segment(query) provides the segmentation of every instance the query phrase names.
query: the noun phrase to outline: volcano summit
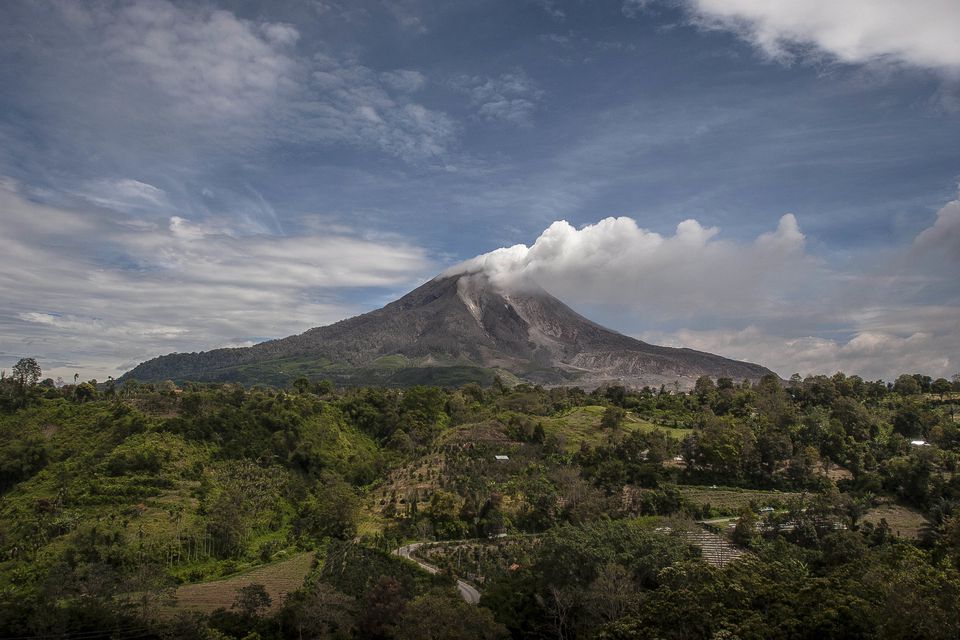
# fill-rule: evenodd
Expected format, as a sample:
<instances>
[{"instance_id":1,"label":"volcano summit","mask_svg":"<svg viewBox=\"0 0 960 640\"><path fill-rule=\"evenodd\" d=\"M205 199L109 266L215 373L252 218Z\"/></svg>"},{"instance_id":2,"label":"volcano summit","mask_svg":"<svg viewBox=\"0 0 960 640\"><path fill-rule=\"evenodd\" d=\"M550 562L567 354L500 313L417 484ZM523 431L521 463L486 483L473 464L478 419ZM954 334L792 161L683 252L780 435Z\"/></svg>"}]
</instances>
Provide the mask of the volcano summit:
<instances>
[{"instance_id":1,"label":"volcano summit","mask_svg":"<svg viewBox=\"0 0 960 640\"><path fill-rule=\"evenodd\" d=\"M761 366L690 349L655 346L610 330L585 318L530 281L503 286L481 271L472 273L444 273L380 309L297 335L242 348L228 348L196 353L173 353L144 362L123 376L144 381L207 381L286 384L301 376L330 379L341 384L460 384L472 381L489 383L496 374L509 381L526 381L548 385L576 385L591 388L607 382L635 386L681 383L686 388L699 376L757 379L772 372Z\"/></svg>"}]
</instances>

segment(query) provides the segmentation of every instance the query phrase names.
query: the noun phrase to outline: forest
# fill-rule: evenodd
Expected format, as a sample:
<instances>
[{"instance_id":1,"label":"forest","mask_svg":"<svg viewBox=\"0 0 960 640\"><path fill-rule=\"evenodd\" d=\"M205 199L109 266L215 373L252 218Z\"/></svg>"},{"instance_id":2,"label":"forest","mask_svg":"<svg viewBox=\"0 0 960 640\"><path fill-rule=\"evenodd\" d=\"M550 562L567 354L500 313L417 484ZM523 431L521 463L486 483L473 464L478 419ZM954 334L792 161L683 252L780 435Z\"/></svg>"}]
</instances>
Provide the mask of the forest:
<instances>
[{"instance_id":1,"label":"forest","mask_svg":"<svg viewBox=\"0 0 960 640\"><path fill-rule=\"evenodd\" d=\"M507 384L498 378L490 386L336 387L329 381L300 378L288 388L206 383L157 383L45 380L36 362L26 358L0 380L0 638L195 638L596 639L960 638L960 381L907 373L888 383L844 375L739 380L700 378L692 390L605 385L594 390ZM463 599L458 580L480 593L478 605ZM413 558L401 557L395 550L414 543Z\"/></svg>"}]
</instances>

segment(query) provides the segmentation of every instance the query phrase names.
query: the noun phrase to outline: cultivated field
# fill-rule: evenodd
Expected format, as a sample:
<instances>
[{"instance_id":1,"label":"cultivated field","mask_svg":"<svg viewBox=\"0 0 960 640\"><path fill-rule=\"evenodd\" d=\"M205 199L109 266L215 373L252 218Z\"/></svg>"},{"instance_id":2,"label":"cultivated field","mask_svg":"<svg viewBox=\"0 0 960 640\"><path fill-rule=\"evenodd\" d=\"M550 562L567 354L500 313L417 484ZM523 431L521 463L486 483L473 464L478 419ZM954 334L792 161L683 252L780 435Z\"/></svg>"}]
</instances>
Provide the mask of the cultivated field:
<instances>
[{"instance_id":1,"label":"cultivated field","mask_svg":"<svg viewBox=\"0 0 960 640\"><path fill-rule=\"evenodd\" d=\"M173 606L177 608L209 613L219 608L229 609L235 601L238 589L251 584L263 584L270 596L272 612L278 610L285 596L302 585L312 566L315 556L314 552L304 552L285 560L262 566L225 579L181 586L175 591L176 602Z\"/></svg>"},{"instance_id":2,"label":"cultivated field","mask_svg":"<svg viewBox=\"0 0 960 640\"><path fill-rule=\"evenodd\" d=\"M744 489L725 487L713 488L709 486L681 485L677 487L683 500L690 504L702 506L708 505L716 511L734 514L744 507L752 507L760 508L768 506L776 508L782 507L791 499L803 497L798 493Z\"/></svg>"}]
</instances>

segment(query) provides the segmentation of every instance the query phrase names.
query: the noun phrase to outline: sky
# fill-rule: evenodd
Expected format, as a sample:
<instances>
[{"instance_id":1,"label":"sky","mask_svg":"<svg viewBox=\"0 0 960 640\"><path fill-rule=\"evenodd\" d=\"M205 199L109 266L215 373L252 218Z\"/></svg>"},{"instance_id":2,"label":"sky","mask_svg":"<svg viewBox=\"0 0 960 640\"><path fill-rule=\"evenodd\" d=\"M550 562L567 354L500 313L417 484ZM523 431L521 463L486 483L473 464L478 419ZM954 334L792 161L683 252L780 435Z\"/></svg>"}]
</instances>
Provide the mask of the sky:
<instances>
[{"instance_id":1,"label":"sky","mask_svg":"<svg viewBox=\"0 0 960 640\"><path fill-rule=\"evenodd\" d=\"M239 0L222 2L8 0L0 9L0 368L34 356L48 376L107 379L159 354L255 344L372 310L465 260L499 274L529 276L592 320L652 343L691 347L764 364L783 376L838 372L890 380L903 371L948 377L960 371L960 7L956 0L524 0Z\"/></svg>"}]
</instances>

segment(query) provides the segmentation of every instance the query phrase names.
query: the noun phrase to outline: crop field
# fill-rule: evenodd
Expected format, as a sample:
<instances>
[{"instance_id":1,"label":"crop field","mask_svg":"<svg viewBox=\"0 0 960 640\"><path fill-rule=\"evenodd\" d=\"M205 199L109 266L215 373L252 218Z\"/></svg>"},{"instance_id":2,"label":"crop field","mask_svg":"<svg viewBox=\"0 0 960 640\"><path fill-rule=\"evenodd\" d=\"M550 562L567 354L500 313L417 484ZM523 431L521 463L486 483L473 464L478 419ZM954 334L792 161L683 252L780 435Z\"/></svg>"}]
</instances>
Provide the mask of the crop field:
<instances>
[{"instance_id":1,"label":"crop field","mask_svg":"<svg viewBox=\"0 0 960 640\"><path fill-rule=\"evenodd\" d=\"M262 566L225 579L181 586L176 591L175 608L209 613L219 608L229 609L235 601L237 590L251 584L263 584L270 596L272 612L278 610L285 596L302 585L313 564L315 554L311 552L303 552L288 559Z\"/></svg>"},{"instance_id":2,"label":"crop field","mask_svg":"<svg viewBox=\"0 0 960 640\"><path fill-rule=\"evenodd\" d=\"M895 504L889 503L878 506L872 509L863 517L863 521L878 524L882 519L886 521L893 533L899 537L911 539L917 539L925 526L929 524L925 517L919 512L911 508Z\"/></svg>"},{"instance_id":3,"label":"crop field","mask_svg":"<svg viewBox=\"0 0 960 640\"><path fill-rule=\"evenodd\" d=\"M708 505L718 512L734 514L744 507L763 507L768 506L776 508L784 506L787 501L794 498L801 498L803 494L787 492L756 490L722 487L713 488L709 486L695 485L679 485L678 489L684 502L695 505L704 506Z\"/></svg>"}]
</instances>

